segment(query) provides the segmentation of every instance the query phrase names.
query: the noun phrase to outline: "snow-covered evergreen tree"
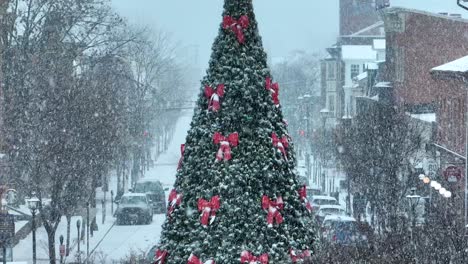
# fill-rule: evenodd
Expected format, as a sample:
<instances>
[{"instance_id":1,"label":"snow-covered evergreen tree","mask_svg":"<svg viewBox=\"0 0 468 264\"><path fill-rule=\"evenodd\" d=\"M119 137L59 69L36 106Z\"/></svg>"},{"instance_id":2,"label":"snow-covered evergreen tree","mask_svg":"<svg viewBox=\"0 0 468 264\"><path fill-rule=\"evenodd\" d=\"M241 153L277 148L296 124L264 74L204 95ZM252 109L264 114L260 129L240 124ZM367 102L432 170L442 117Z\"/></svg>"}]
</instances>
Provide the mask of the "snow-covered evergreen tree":
<instances>
[{"instance_id":1,"label":"snow-covered evergreen tree","mask_svg":"<svg viewBox=\"0 0 468 264\"><path fill-rule=\"evenodd\" d=\"M253 10L252 0L225 0L223 18L219 34L215 41L207 75L202 82L202 88L184 150L184 154L173 191L169 199L167 220L163 227L156 263L209 263L210 259L217 263L250 263L256 261L260 263L290 263L298 262L312 252L315 236L313 222L304 197L304 189L299 186L294 172L295 160L293 148L282 114L278 98L278 84L273 83L267 64L267 56L263 49Z\"/></svg>"}]
</instances>

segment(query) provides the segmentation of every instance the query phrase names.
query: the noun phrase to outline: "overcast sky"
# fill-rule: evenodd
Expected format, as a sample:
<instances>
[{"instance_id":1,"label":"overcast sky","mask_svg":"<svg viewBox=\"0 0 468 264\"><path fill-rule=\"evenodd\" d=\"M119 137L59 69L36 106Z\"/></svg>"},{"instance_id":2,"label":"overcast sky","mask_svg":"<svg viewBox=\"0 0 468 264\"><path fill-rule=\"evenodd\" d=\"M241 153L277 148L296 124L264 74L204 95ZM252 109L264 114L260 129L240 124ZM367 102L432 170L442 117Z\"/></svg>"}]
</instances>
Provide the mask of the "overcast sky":
<instances>
[{"instance_id":1,"label":"overcast sky","mask_svg":"<svg viewBox=\"0 0 468 264\"><path fill-rule=\"evenodd\" d=\"M254 4L256 15L264 45L270 57L286 57L290 51L297 49L312 51L322 51L336 40L338 29L338 0L254 0ZM199 62L203 68L207 66L212 44L220 26L223 0L112 0L113 5L118 13L133 23L151 26L172 33L174 40L180 41L184 45L196 45L199 49ZM393 6L401 6L420 9L435 12L441 12L462 13L465 18L467 12L456 6L456 0L390 0Z\"/></svg>"}]
</instances>

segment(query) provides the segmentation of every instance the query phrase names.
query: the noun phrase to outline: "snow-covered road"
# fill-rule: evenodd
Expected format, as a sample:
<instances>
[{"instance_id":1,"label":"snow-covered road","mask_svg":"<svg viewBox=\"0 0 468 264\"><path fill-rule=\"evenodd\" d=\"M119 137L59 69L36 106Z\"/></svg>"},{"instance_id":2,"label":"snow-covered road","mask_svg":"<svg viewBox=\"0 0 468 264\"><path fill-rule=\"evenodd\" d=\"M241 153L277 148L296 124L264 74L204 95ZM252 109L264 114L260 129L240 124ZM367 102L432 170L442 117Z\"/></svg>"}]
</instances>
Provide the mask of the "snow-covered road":
<instances>
[{"instance_id":1,"label":"snow-covered road","mask_svg":"<svg viewBox=\"0 0 468 264\"><path fill-rule=\"evenodd\" d=\"M143 251L145 252L153 246L157 244L161 231L161 227L165 219L165 214L159 214L153 216L153 222L149 225L127 226L114 226L96 249L97 254L106 258L106 262L110 263L118 260L128 255L130 251L139 252ZM157 179L163 183L164 187L172 187L174 183L177 164L180 157L180 145L185 142L186 135L189 128L192 117L192 111L185 111L182 116L178 119L174 135L167 151L160 155L155 166L145 173L145 178L153 178Z\"/></svg>"}]
</instances>

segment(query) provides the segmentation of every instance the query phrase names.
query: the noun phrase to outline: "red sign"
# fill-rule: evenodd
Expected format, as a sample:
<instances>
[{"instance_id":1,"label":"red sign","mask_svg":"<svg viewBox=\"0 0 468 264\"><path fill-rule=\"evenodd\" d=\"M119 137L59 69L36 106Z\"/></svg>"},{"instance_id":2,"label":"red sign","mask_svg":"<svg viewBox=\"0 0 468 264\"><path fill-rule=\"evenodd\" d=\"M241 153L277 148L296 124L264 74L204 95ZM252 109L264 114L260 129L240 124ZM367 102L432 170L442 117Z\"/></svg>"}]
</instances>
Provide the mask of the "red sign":
<instances>
[{"instance_id":1,"label":"red sign","mask_svg":"<svg viewBox=\"0 0 468 264\"><path fill-rule=\"evenodd\" d=\"M455 183L461 180L462 176L462 171L460 167L452 166L450 166L445 169L444 173L443 173L445 178L448 182Z\"/></svg>"},{"instance_id":2,"label":"red sign","mask_svg":"<svg viewBox=\"0 0 468 264\"><path fill-rule=\"evenodd\" d=\"M59 249L60 253L60 256L65 256L65 245L60 245Z\"/></svg>"}]
</instances>

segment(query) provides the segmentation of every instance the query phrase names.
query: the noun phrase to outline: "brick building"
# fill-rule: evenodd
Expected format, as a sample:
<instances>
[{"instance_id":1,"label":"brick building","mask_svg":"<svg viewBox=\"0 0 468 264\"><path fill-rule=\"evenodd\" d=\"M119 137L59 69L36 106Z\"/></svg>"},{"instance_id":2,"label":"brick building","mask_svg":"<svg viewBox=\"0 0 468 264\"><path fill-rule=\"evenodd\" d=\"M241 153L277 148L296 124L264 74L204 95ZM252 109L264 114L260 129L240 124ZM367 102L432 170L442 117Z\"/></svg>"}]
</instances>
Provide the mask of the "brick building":
<instances>
[{"instance_id":1,"label":"brick building","mask_svg":"<svg viewBox=\"0 0 468 264\"><path fill-rule=\"evenodd\" d=\"M457 15L429 13L415 10L398 8L390 8L385 11L383 16L385 25L387 47L385 80L392 83L395 103L408 112L416 113L435 112L438 124L436 145L462 156L465 156L465 126L463 120L465 120L465 104L466 98L462 80L453 80L446 82L434 80L430 74L430 70L437 66L459 58L468 54L468 20L462 19Z\"/></svg>"}]
</instances>

